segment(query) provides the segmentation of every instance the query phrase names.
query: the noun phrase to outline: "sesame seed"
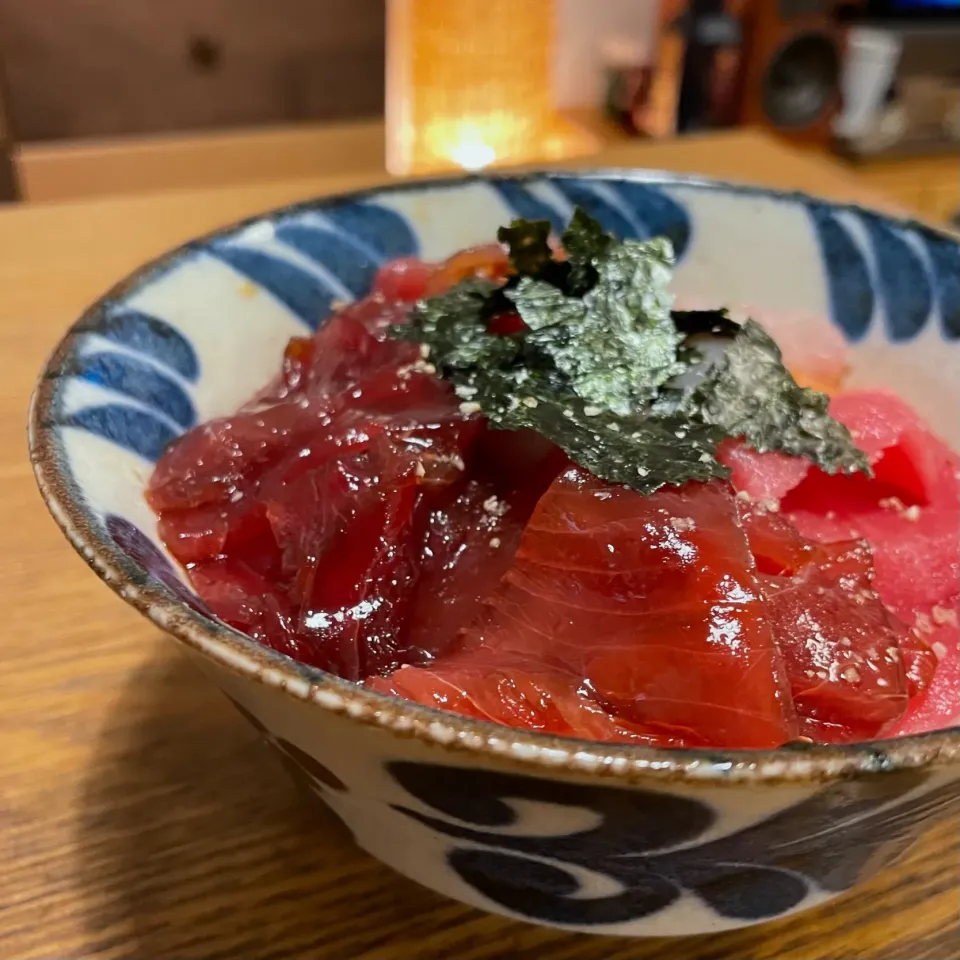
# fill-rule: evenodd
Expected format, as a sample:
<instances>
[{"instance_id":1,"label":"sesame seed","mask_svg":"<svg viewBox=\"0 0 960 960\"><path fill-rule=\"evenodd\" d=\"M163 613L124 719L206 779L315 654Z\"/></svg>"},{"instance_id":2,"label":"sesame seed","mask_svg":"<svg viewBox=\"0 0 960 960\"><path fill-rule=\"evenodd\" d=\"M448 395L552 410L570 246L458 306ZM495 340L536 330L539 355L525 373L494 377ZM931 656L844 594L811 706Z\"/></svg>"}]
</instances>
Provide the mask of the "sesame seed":
<instances>
[{"instance_id":1,"label":"sesame seed","mask_svg":"<svg viewBox=\"0 0 960 960\"><path fill-rule=\"evenodd\" d=\"M650 470L642 466L637 468L637 472L640 477L646 477L650 474Z\"/></svg>"},{"instance_id":2,"label":"sesame seed","mask_svg":"<svg viewBox=\"0 0 960 960\"><path fill-rule=\"evenodd\" d=\"M917 505L912 505L900 514L908 521L914 522L918 521L920 517L920 507Z\"/></svg>"},{"instance_id":3,"label":"sesame seed","mask_svg":"<svg viewBox=\"0 0 960 960\"><path fill-rule=\"evenodd\" d=\"M600 407L589 405L591 406L585 406L583 410L584 415L588 417L592 417L600 415L603 411Z\"/></svg>"},{"instance_id":4,"label":"sesame seed","mask_svg":"<svg viewBox=\"0 0 960 960\"><path fill-rule=\"evenodd\" d=\"M425 359L429 358L431 351L430 345L425 344L420 344L420 347L419 347L421 358Z\"/></svg>"},{"instance_id":5,"label":"sesame seed","mask_svg":"<svg viewBox=\"0 0 960 960\"><path fill-rule=\"evenodd\" d=\"M932 609L931 614L934 623L938 625L946 625L957 626L958 619L956 610L945 607L941 605L937 605Z\"/></svg>"},{"instance_id":6,"label":"sesame seed","mask_svg":"<svg viewBox=\"0 0 960 960\"><path fill-rule=\"evenodd\" d=\"M855 667L849 666L842 671L841 675L843 679L850 683L859 683L861 679L861 675Z\"/></svg>"},{"instance_id":7,"label":"sesame seed","mask_svg":"<svg viewBox=\"0 0 960 960\"><path fill-rule=\"evenodd\" d=\"M538 405L538 401L533 397L524 397L522 400L523 405L529 408L536 408Z\"/></svg>"},{"instance_id":8,"label":"sesame seed","mask_svg":"<svg viewBox=\"0 0 960 960\"><path fill-rule=\"evenodd\" d=\"M620 432L620 426L615 422L610 422L607 426L608 430L612 432Z\"/></svg>"},{"instance_id":9,"label":"sesame seed","mask_svg":"<svg viewBox=\"0 0 960 960\"><path fill-rule=\"evenodd\" d=\"M695 521L691 518L674 517L669 520L670 525L678 532L689 532L696 529Z\"/></svg>"},{"instance_id":10,"label":"sesame seed","mask_svg":"<svg viewBox=\"0 0 960 960\"><path fill-rule=\"evenodd\" d=\"M479 404L475 402L464 402L459 405L459 410L464 416L468 416L480 412L481 408Z\"/></svg>"},{"instance_id":11,"label":"sesame seed","mask_svg":"<svg viewBox=\"0 0 960 960\"><path fill-rule=\"evenodd\" d=\"M489 544L490 547L495 549L500 547L501 541L499 537L494 537L490 539Z\"/></svg>"},{"instance_id":12,"label":"sesame seed","mask_svg":"<svg viewBox=\"0 0 960 960\"><path fill-rule=\"evenodd\" d=\"M421 461L417 461L415 467L415 472L416 476L421 477L425 477L426 473L425 469Z\"/></svg>"},{"instance_id":13,"label":"sesame seed","mask_svg":"<svg viewBox=\"0 0 960 960\"><path fill-rule=\"evenodd\" d=\"M948 654L948 649L945 644L939 641L935 641L931 646L931 648L939 660L941 660Z\"/></svg>"}]
</instances>

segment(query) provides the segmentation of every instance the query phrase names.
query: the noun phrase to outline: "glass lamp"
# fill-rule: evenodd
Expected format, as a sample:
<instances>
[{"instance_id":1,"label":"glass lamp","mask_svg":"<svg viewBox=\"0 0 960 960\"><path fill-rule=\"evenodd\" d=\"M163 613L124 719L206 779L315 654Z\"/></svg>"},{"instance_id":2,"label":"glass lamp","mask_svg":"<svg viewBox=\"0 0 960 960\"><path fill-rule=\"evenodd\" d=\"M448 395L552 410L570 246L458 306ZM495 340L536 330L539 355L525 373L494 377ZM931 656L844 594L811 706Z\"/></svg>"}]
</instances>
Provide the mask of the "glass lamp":
<instances>
[{"instance_id":1,"label":"glass lamp","mask_svg":"<svg viewBox=\"0 0 960 960\"><path fill-rule=\"evenodd\" d=\"M435 172L459 168L475 170L494 164L515 164L562 159L591 152L596 146L594 138L560 115L553 106L552 77L556 32L554 0L387 0L387 77L386 102L388 171L395 174Z\"/></svg>"}]
</instances>

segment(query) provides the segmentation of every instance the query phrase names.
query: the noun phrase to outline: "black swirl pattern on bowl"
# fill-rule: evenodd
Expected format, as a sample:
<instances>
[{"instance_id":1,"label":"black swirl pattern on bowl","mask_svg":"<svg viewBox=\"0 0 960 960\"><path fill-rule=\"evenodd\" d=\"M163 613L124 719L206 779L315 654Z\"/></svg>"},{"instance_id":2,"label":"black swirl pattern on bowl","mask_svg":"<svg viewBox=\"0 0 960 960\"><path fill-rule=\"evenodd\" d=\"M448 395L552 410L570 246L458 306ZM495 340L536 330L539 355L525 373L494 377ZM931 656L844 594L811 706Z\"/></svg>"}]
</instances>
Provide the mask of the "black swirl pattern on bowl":
<instances>
[{"instance_id":1,"label":"black swirl pattern on bowl","mask_svg":"<svg viewBox=\"0 0 960 960\"><path fill-rule=\"evenodd\" d=\"M662 791L582 785L477 769L400 761L387 764L391 776L407 793L434 811L436 816L397 804L393 809L455 841L446 854L448 863L461 879L493 903L533 921L582 927L617 925L648 917L675 903L684 892L695 894L723 918L750 922L771 919L798 907L811 892L841 893L875 871L896 861L913 843L925 823L960 809L960 782L916 793L925 783L926 775L909 770L831 784L796 804L729 835L698 842L717 823L718 813L699 799ZM569 833L543 835L543 825L530 822L529 807L516 808L510 801L535 802L582 810L596 825ZM592 878L611 893L593 895L583 881Z\"/></svg>"}]
</instances>

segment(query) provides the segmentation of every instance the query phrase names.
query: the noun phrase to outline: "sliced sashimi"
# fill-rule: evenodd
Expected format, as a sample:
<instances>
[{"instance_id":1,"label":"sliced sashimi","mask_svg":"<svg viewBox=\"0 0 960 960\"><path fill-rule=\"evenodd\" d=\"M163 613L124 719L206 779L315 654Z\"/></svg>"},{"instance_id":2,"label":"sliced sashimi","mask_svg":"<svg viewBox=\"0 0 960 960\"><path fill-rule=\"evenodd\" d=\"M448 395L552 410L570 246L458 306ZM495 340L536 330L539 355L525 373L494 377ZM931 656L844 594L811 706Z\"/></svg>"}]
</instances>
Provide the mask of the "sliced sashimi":
<instances>
[{"instance_id":1,"label":"sliced sashimi","mask_svg":"<svg viewBox=\"0 0 960 960\"><path fill-rule=\"evenodd\" d=\"M512 562L530 510L497 496L492 484L470 481L451 490L445 498L434 500L422 536L420 570L410 613L408 642L423 654L419 659L428 660L442 654L477 617L484 599L494 591L501 577Z\"/></svg>"},{"instance_id":2,"label":"sliced sashimi","mask_svg":"<svg viewBox=\"0 0 960 960\"><path fill-rule=\"evenodd\" d=\"M382 265L378 271L374 281L373 292L380 295L388 301L398 301L402 303L412 304L425 295L428 282L436 269L433 265L412 257L407 257L389 261Z\"/></svg>"},{"instance_id":3,"label":"sliced sashimi","mask_svg":"<svg viewBox=\"0 0 960 960\"><path fill-rule=\"evenodd\" d=\"M818 742L849 742L872 739L899 720L907 708L910 695L899 641L905 629L892 623L884 607L873 594L858 604L852 595L839 588L819 585L802 575L781 583L771 579L765 584L768 597L767 612L787 667L795 707L799 716L801 733Z\"/></svg>"},{"instance_id":4,"label":"sliced sashimi","mask_svg":"<svg viewBox=\"0 0 960 960\"><path fill-rule=\"evenodd\" d=\"M787 667L794 702L803 734L819 742L847 742L879 736L902 716L911 698L922 694L932 678L936 660L924 641L886 609L874 587L873 557L866 540L820 544L805 539L787 519L761 507L739 501L741 519L759 570L763 573L768 616Z\"/></svg>"},{"instance_id":5,"label":"sliced sashimi","mask_svg":"<svg viewBox=\"0 0 960 960\"><path fill-rule=\"evenodd\" d=\"M849 391L832 399L830 413L847 426L858 445L869 456L875 476L870 479L860 474L827 476L815 468L811 469L803 484L793 491L795 500L826 503L836 512L846 509L845 502L852 500L867 502L895 498L908 507L914 505L956 508L960 505L960 456L924 426L913 409L898 397L884 391Z\"/></svg>"},{"instance_id":6,"label":"sliced sashimi","mask_svg":"<svg viewBox=\"0 0 960 960\"><path fill-rule=\"evenodd\" d=\"M905 715L889 736L899 736L926 732L953 726L960 725L960 628L957 623L960 612L960 598L954 597L945 603L934 608L933 615L924 624L924 637L938 659L936 669L925 695L914 700Z\"/></svg>"},{"instance_id":7,"label":"sliced sashimi","mask_svg":"<svg viewBox=\"0 0 960 960\"><path fill-rule=\"evenodd\" d=\"M924 427L914 411L900 399L883 391L858 391L841 395L833 399L830 411L850 428L854 437L873 462L874 476L829 476L815 468L782 500L781 507L804 535L824 542L853 537L866 537L873 550L876 573L875 586L885 604L909 625L953 594L960 576L960 457Z\"/></svg>"},{"instance_id":8,"label":"sliced sashimi","mask_svg":"<svg viewBox=\"0 0 960 960\"><path fill-rule=\"evenodd\" d=\"M718 459L731 470L730 481L735 490L756 501L764 503L777 503L803 480L811 466L806 460L776 452L759 453L738 441L726 440L719 446Z\"/></svg>"},{"instance_id":9,"label":"sliced sashimi","mask_svg":"<svg viewBox=\"0 0 960 960\"><path fill-rule=\"evenodd\" d=\"M159 533L179 561L186 565L203 599L227 622L303 662L357 680L433 656L441 647L441 632L458 633L448 616L423 627L447 603L467 613L497 581L496 553L489 544L501 532L507 549L519 539L519 530L497 522L482 542L483 562L478 552L482 501L473 503L470 524L460 517L448 533L463 538L457 545L490 575L438 569L427 533L438 523L439 509L464 488L474 446L487 427L481 419L463 412L451 386L435 377L416 346L389 337L387 327L404 319L410 305L388 302L378 295L346 307L310 338L294 338L286 349L281 375L235 416L213 421L187 433L163 455L151 480L146 497L159 514ZM416 592L422 569L437 602ZM411 639L413 627L428 649ZM254 587L262 595L239 599Z\"/></svg>"},{"instance_id":10,"label":"sliced sashimi","mask_svg":"<svg viewBox=\"0 0 960 960\"><path fill-rule=\"evenodd\" d=\"M648 497L602 482L576 466L564 472L541 499L524 534L515 561L467 643L512 656L528 657L583 679L596 699L618 718L652 737L676 737L701 746L772 746L793 738L796 728L782 661L763 617L763 605L753 565L730 488L722 484L689 484L680 489L668 488Z\"/></svg>"},{"instance_id":11,"label":"sliced sashimi","mask_svg":"<svg viewBox=\"0 0 960 960\"><path fill-rule=\"evenodd\" d=\"M534 660L497 654L485 649L455 656L426 667L402 667L388 678L372 678L365 686L378 692L400 696L418 703L476 719L543 733L604 741L618 741L664 747L683 746L681 739L636 731L620 722L591 698L577 679Z\"/></svg>"},{"instance_id":12,"label":"sliced sashimi","mask_svg":"<svg viewBox=\"0 0 960 960\"><path fill-rule=\"evenodd\" d=\"M929 615L933 607L946 601L955 593L960 582L960 511L938 512L922 508L914 519L904 519L889 512L865 517L860 523L866 537L874 544L876 574L875 586L886 604L903 620L913 624L919 614Z\"/></svg>"},{"instance_id":13,"label":"sliced sashimi","mask_svg":"<svg viewBox=\"0 0 960 960\"><path fill-rule=\"evenodd\" d=\"M318 399L302 404L284 404L210 421L190 431L176 441L160 459L148 485L146 497L151 507L157 511L188 508L235 499L253 488L261 476L294 446L328 428L332 402Z\"/></svg>"}]
</instances>

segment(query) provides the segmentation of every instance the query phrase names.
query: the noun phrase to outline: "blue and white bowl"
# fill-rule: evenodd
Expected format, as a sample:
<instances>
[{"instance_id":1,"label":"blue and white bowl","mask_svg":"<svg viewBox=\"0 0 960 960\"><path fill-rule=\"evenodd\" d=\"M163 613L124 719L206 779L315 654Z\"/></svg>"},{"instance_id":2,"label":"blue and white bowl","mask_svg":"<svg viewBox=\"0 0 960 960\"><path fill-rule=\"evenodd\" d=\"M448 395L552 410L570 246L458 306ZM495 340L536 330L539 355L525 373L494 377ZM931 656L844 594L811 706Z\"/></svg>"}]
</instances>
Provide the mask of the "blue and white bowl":
<instances>
[{"instance_id":1,"label":"blue and white bowl","mask_svg":"<svg viewBox=\"0 0 960 960\"><path fill-rule=\"evenodd\" d=\"M684 302L746 307L786 321L785 333L811 345L840 338L849 345L853 385L891 385L956 446L960 432L960 244L927 227L809 198L656 173L602 170L591 174L476 177L408 184L307 203L263 215L175 250L122 282L88 310L60 343L40 377L30 415L31 452L41 493L69 540L111 588L174 637L283 755L298 778L342 817L362 847L407 877L482 909L576 930L639 936L690 934L753 924L821 904L902 855L926 826L960 810L960 727L892 742L763 752L668 751L557 738L477 722L369 692L265 649L207 614L160 542L142 491L156 459L171 440L199 421L231 412L273 375L288 337L316 328L335 303L364 295L382 261L407 254L433 260L494 237L497 227L516 216L550 219L560 229L579 204L620 237L671 236L679 255L675 289Z\"/></svg>"}]
</instances>

